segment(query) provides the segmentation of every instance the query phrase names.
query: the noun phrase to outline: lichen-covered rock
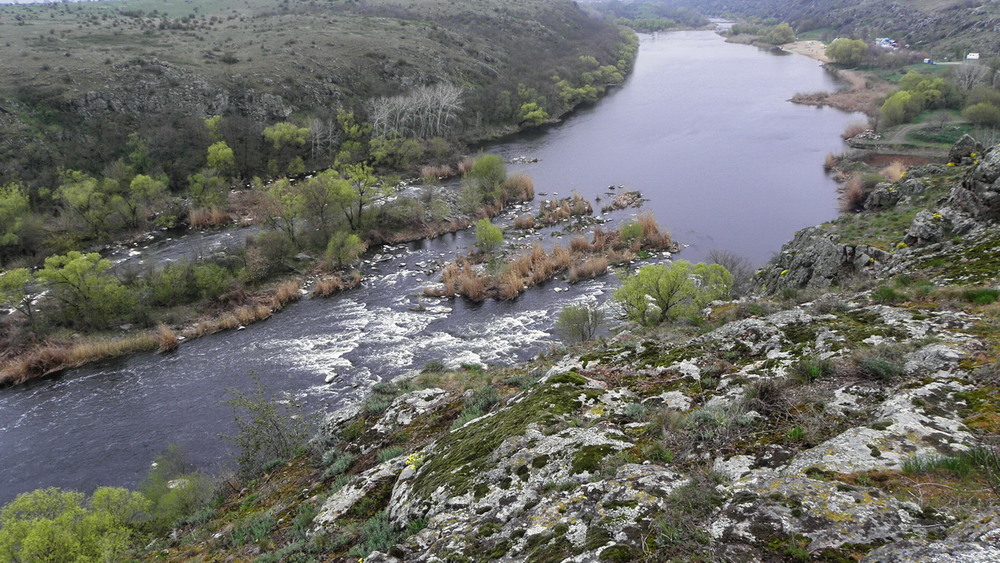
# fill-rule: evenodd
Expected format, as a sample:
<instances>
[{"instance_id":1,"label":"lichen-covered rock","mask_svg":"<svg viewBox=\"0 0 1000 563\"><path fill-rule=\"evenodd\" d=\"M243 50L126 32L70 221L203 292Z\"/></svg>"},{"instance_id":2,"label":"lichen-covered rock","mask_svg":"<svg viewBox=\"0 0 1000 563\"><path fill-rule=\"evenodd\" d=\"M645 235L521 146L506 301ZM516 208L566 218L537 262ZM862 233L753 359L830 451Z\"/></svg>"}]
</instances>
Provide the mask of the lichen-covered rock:
<instances>
[{"instance_id":1,"label":"lichen-covered rock","mask_svg":"<svg viewBox=\"0 0 1000 563\"><path fill-rule=\"evenodd\" d=\"M377 489L394 483L401 470L406 466L406 458L395 458L355 476L335 494L328 498L313 521L313 529L317 530L333 524L338 519L345 515L354 505Z\"/></svg>"},{"instance_id":2,"label":"lichen-covered rock","mask_svg":"<svg viewBox=\"0 0 1000 563\"><path fill-rule=\"evenodd\" d=\"M865 201L864 206L864 210L878 210L887 209L895 206L902 196L899 190L892 184L883 182L876 185Z\"/></svg>"},{"instance_id":3,"label":"lichen-covered rock","mask_svg":"<svg viewBox=\"0 0 1000 563\"><path fill-rule=\"evenodd\" d=\"M865 545L915 535L922 536L930 523L923 517L921 509L915 504L901 501L876 489L852 486L841 483L815 480L804 476L788 476L762 481L750 480L731 484L733 498L726 504L710 526L710 532L714 540L724 546L744 544L753 548L763 549L772 542L802 535L810 540L806 550L813 551L853 544Z\"/></svg>"},{"instance_id":4,"label":"lichen-covered rock","mask_svg":"<svg viewBox=\"0 0 1000 563\"><path fill-rule=\"evenodd\" d=\"M877 264L888 261L891 257L890 253L866 245L844 244L837 242L836 236L819 227L811 227L797 232L793 240L785 244L775 259L757 275L756 281L769 293L775 293L787 288L826 288L849 277L872 272Z\"/></svg>"},{"instance_id":5,"label":"lichen-covered rock","mask_svg":"<svg viewBox=\"0 0 1000 563\"><path fill-rule=\"evenodd\" d=\"M380 433L388 433L400 427L407 426L412 423L415 418L445 404L449 397L448 392L442 389L432 388L410 392L396 398L373 428Z\"/></svg>"},{"instance_id":6,"label":"lichen-covered rock","mask_svg":"<svg viewBox=\"0 0 1000 563\"><path fill-rule=\"evenodd\" d=\"M962 163L964 159L970 158L974 154L978 154L983 152L983 145L967 134L963 134L953 146L950 150L948 156L948 162L955 163Z\"/></svg>"},{"instance_id":7,"label":"lichen-covered rock","mask_svg":"<svg viewBox=\"0 0 1000 563\"><path fill-rule=\"evenodd\" d=\"M902 561L927 563L943 561L969 563L983 563L1000 561L1000 509L993 507L974 514L949 530L946 538L937 540L915 539L907 539L878 548L866 556L862 561L868 563L886 563Z\"/></svg>"},{"instance_id":8,"label":"lichen-covered rock","mask_svg":"<svg viewBox=\"0 0 1000 563\"><path fill-rule=\"evenodd\" d=\"M939 242L944 238L946 230L950 223L946 221L943 215L939 213L926 210L921 210L914 218L904 237L904 242L910 246L924 246Z\"/></svg>"}]
</instances>

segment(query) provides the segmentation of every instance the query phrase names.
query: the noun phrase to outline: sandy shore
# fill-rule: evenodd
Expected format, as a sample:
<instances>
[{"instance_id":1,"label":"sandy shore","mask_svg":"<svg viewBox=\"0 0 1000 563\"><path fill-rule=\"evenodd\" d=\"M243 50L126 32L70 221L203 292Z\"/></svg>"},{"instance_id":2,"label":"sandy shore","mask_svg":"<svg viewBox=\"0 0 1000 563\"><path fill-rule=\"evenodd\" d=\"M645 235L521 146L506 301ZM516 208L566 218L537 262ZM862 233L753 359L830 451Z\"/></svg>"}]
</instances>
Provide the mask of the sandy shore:
<instances>
[{"instance_id":1,"label":"sandy shore","mask_svg":"<svg viewBox=\"0 0 1000 563\"><path fill-rule=\"evenodd\" d=\"M825 54L826 46L821 41L807 40L794 42L781 46L784 50L811 58L824 64L825 68L850 85L848 88L835 92L798 93L790 100L800 104L834 107L848 111L866 113L870 115L878 111L879 101L891 88L890 84L854 70L837 69L828 64L830 60Z\"/></svg>"}]
</instances>

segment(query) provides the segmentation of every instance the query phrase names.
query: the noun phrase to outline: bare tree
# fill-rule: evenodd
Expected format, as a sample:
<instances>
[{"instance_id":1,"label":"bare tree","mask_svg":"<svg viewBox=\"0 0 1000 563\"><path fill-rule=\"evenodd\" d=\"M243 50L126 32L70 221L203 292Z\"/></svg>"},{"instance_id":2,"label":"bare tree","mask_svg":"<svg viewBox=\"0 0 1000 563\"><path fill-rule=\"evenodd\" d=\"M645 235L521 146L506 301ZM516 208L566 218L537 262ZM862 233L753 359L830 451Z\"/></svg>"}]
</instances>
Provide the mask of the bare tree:
<instances>
[{"instance_id":1,"label":"bare tree","mask_svg":"<svg viewBox=\"0 0 1000 563\"><path fill-rule=\"evenodd\" d=\"M424 139L449 136L457 123L459 114L463 108L461 87L448 84L440 84L432 86L421 86L405 94L389 97L381 97L370 101L367 108L369 119L372 125L372 134L374 138L396 136L406 138Z\"/></svg>"},{"instance_id":2,"label":"bare tree","mask_svg":"<svg viewBox=\"0 0 1000 563\"><path fill-rule=\"evenodd\" d=\"M992 71L987 66L974 63L967 62L953 68L952 73L952 78L956 85L962 90L968 92L987 81Z\"/></svg>"}]
</instances>

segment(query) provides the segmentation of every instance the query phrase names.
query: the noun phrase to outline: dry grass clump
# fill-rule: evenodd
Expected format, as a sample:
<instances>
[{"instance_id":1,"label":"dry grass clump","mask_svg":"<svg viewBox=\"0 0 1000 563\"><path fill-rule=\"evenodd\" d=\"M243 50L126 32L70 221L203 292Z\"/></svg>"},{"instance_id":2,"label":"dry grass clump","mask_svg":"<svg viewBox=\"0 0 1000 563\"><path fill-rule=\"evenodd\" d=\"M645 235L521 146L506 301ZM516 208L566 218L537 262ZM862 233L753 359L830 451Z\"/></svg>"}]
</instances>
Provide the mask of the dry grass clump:
<instances>
[{"instance_id":1,"label":"dry grass clump","mask_svg":"<svg viewBox=\"0 0 1000 563\"><path fill-rule=\"evenodd\" d=\"M535 194L533 181L527 174L517 174L505 180L502 186L502 190L506 197L507 201L528 201L533 199Z\"/></svg>"},{"instance_id":2,"label":"dry grass clump","mask_svg":"<svg viewBox=\"0 0 1000 563\"><path fill-rule=\"evenodd\" d=\"M295 280L289 280L278 286L274 294L274 300L276 308L280 308L286 304L292 302L297 301L301 298L300 285L299 281Z\"/></svg>"},{"instance_id":3,"label":"dry grass clump","mask_svg":"<svg viewBox=\"0 0 1000 563\"><path fill-rule=\"evenodd\" d=\"M514 221L513 225L515 229L526 230L535 228L536 224L535 216L530 215L526 214L517 217Z\"/></svg>"},{"instance_id":4,"label":"dry grass clump","mask_svg":"<svg viewBox=\"0 0 1000 563\"><path fill-rule=\"evenodd\" d=\"M223 210L215 207L192 210L189 214L188 221L190 227L195 229L202 228L217 228L228 224L232 222L232 216Z\"/></svg>"},{"instance_id":5,"label":"dry grass clump","mask_svg":"<svg viewBox=\"0 0 1000 563\"><path fill-rule=\"evenodd\" d=\"M861 134L868 130L870 126L865 122L856 121L848 124L845 128L841 135L844 140L849 139Z\"/></svg>"},{"instance_id":6,"label":"dry grass clump","mask_svg":"<svg viewBox=\"0 0 1000 563\"><path fill-rule=\"evenodd\" d=\"M0 385L18 385L38 376L52 372L62 368L68 364L70 357L70 346L63 344L49 344L35 349L23 355L0 370Z\"/></svg>"},{"instance_id":7,"label":"dry grass clump","mask_svg":"<svg viewBox=\"0 0 1000 563\"><path fill-rule=\"evenodd\" d=\"M897 160L892 162L888 165L879 170L879 175L887 181L892 182L898 181L905 175L907 168L902 161Z\"/></svg>"},{"instance_id":8,"label":"dry grass clump","mask_svg":"<svg viewBox=\"0 0 1000 563\"><path fill-rule=\"evenodd\" d=\"M455 169L448 165L440 165L436 166L426 165L420 168L420 176L425 184L432 184L444 179L452 177L456 174Z\"/></svg>"},{"instance_id":9,"label":"dry grass clump","mask_svg":"<svg viewBox=\"0 0 1000 563\"><path fill-rule=\"evenodd\" d=\"M661 229L652 213L647 211L640 214L637 218L637 223L642 227L643 239L643 246L659 249L664 249L674 246L671 236L668 231Z\"/></svg>"},{"instance_id":10,"label":"dry grass clump","mask_svg":"<svg viewBox=\"0 0 1000 563\"><path fill-rule=\"evenodd\" d=\"M841 189L839 208L842 213L850 213L862 211L870 193L883 178L880 174L861 174L855 173L848 178Z\"/></svg>"},{"instance_id":11,"label":"dry grass clump","mask_svg":"<svg viewBox=\"0 0 1000 563\"><path fill-rule=\"evenodd\" d=\"M864 205L867 195L863 188L859 177L853 175L845 183L841 191L839 202L839 209L841 213L854 213L863 210Z\"/></svg>"},{"instance_id":12,"label":"dry grass clump","mask_svg":"<svg viewBox=\"0 0 1000 563\"><path fill-rule=\"evenodd\" d=\"M843 158L843 155L837 155L831 152L829 152L825 155L823 167L828 172L835 168L840 162Z\"/></svg>"},{"instance_id":13,"label":"dry grass clump","mask_svg":"<svg viewBox=\"0 0 1000 563\"><path fill-rule=\"evenodd\" d=\"M466 175L472 168L476 160L477 159L473 156L466 157L457 164L457 171L459 175Z\"/></svg>"},{"instance_id":14,"label":"dry grass clump","mask_svg":"<svg viewBox=\"0 0 1000 563\"><path fill-rule=\"evenodd\" d=\"M482 302L488 297L488 288L486 280L476 272L470 268L466 268L460 272L456 280L458 293L473 302Z\"/></svg>"},{"instance_id":15,"label":"dry grass clump","mask_svg":"<svg viewBox=\"0 0 1000 563\"><path fill-rule=\"evenodd\" d=\"M157 329L156 336L158 343L157 351L160 353L166 353L176 350L180 344L180 340L175 332L169 327L167 325L161 324Z\"/></svg>"},{"instance_id":16,"label":"dry grass clump","mask_svg":"<svg viewBox=\"0 0 1000 563\"><path fill-rule=\"evenodd\" d=\"M311 294L314 297L327 297L357 286L361 283L362 275L357 271L353 271L343 275L337 275L319 280L316 284Z\"/></svg>"},{"instance_id":17,"label":"dry grass clump","mask_svg":"<svg viewBox=\"0 0 1000 563\"><path fill-rule=\"evenodd\" d=\"M261 303L257 303L239 307L232 311L224 314L215 320L208 320L200 322L190 333L191 336L197 337L222 331L241 327L270 317L273 313L271 308Z\"/></svg>"},{"instance_id":18,"label":"dry grass clump","mask_svg":"<svg viewBox=\"0 0 1000 563\"><path fill-rule=\"evenodd\" d=\"M577 236L569 241L569 248L572 253L590 253L593 249L592 245L582 236Z\"/></svg>"},{"instance_id":19,"label":"dry grass clump","mask_svg":"<svg viewBox=\"0 0 1000 563\"><path fill-rule=\"evenodd\" d=\"M591 258L580 264L573 265L569 270L567 279L571 283L576 283L584 280L591 279L606 273L609 266L609 261L607 257L600 256Z\"/></svg>"}]
</instances>

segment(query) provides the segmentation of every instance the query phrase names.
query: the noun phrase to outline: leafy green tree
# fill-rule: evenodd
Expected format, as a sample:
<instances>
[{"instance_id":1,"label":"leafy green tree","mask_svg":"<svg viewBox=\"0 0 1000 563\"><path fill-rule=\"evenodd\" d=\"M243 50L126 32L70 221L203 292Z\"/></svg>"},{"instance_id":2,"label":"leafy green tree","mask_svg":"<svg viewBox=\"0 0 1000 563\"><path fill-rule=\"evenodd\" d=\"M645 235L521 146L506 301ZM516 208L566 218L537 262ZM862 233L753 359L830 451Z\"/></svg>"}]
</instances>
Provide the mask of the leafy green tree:
<instances>
[{"instance_id":1,"label":"leafy green tree","mask_svg":"<svg viewBox=\"0 0 1000 563\"><path fill-rule=\"evenodd\" d=\"M5 249L15 247L21 244L21 235L23 227L24 219L30 212L30 204L28 196L23 187L16 183L11 183L0 187L0 260L6 255Z\"/></svg>"},{"instance_id":2,"label":"leafy green tree","mask_svg":"<svg viewBox=\"0 0 1000 563\"><path fill-rule=\"evenodd\" d=\"M503 233L501 229L492 224L488 218L482 218L476 223L475 230L476 239L475 246L481 251L487 254L492 254L498 250L503 244Z\"/></svg>"},{"instance_id":3,"label":"leafy green tree","mask_svg":"<svg viewBox=\"0 0 1000 563\"><path fill-rule=\"evenodd\" d=\"M733 278L725 268L717 264L708 265L701 263L695 265L683 260L678 260L668 265L645 265L635 274L624 278L622 287L615 292L614 298L623 308L626 318L647 326L693 314L701 307L713 300L727 298Z\"/></svg>"},{"instance_id":4,"label":"leafy green tree","mask_svg":"<svg viewBox=\"0 0 1000 563\"><path fill-rule=\"evenodd\" d=\"M923 108L923 102L920 94L904 90L899 90L886 99L880 111L884 122L888 126L893 126L910 121L918 115Z\"/></svg>"},{"instance_id":5,"label":"leafy green tree","mask_svg":"<svg viewBox=\"0 0 1000 563\"><path fill-rule=\"evenodd\" d=\"M296 220L303 215L304 207L304 198L298 185L291 182L286 178L282 178L271 185L266 194L266 198L262 203L265 223L272 228L284 232L293 243L299 246L296 234Z\"/></svg>"},{"instance_id":6,"label":"leafy green tree","mask_svg":"<svg viewBox=\"0 0 1000 563\"><path fill-rule=\"evenodd\" d=\"M518 113L520 122L529 124L530 125L539 125L549 119L549 115L537 102L526 102L520 106Z\"/></svg>"},{"instance_id":7,"label":"leafy green tree","mask_svg":"<svg viewBox=\"0 0 1000 563\"><path fill-rule=\"evenodd\" d=\"M966 107L962 112L963 118L977 125L992 127L1000 127L1000 108L988 102L982 102Z\"/></svg>"},{"instance_id":8,"label":"leafy green tree","mask_svg":"<svg viewBox=\"0 0 1000 563\"><path fill-rule=\"evenodd\" d=\"M130 312L134 304L134 295L116 279L107 272L112 264L97 253L83 254L77 251L72 251L64 255L57 255L46 258L43 269L37 273L37 278L49 284L52 296L59 305L63 323L69 325L104 329Z\"/></svg>"},{"instance_id":9,"label":"leafy green tree","mask_svg":"<svg viewBox=\"0 0 1000 563\"><path fill-rule=\"evenodd\" d=\"M167 197L167 185L165 177L154 178L143 174L139 174L132 178L129 184L129 191L128 196L125 200L125 204L129 217L129 223L133 226L137 226L155 212L157 208Z\"/></svg>"},{"instance_id":10,"label":"leafy green tree","mask_svg":"<svg viewBox=\"0 0 1000 563\"><path fill-rule=\"evenodd\" d=\"M343 134L343 139L334 160L334 166L338 167L363 160L367 148L367 138L371 132L371 124L356 121L354 113L339 109L336 118L337 123Z\"/></svg>"},{"instance_id":11,"label":"leafy green tree","mask_svg":"<svg viewBox=\"0 0 1000 563\"><path fill-rule=\"evenodd\" d=\"M207 152L207 166L223 174L231 174L235 169L235 156L233 151L225 141L217 141L208 147Z\"/></svg>"},{"instance_id":12,"label":"leafy green tree","mask_svg":"<svg viewBox=\"0 0 1000 563\"><path fill-rule=\"evenodd\" d=\"M341 167L341 175L347 183L337 183L332 186L335 191L334 199L348 222L350 230L358 232L364 228L367 222L367 211L370 206L388 195L388 187L381 185L370 166L364 163L346 164Z\"/></svg>"},{"instance_id":13,"label":"leafy green tree","mask_svg":"<svg viewBox=\"0 0 1000 563\"><path fill-rule=\"evenodd\" d=\"M97 489L88 500L82 493L51 488L22 494L0 510L0 560L15 562L75 563L85 561L125 561L144 537L138 532L151 503L140 494L121 489L104 487Z\"/></svg>"},{"instance_id":14,"label":"leafy green tree","mask_svg":"<svg viewBox=\"0 0 1000 563\"><path fill-rule=\"evenodd\" d=\"M479 210L482 206L503 203L503 184L507 177L505 165L503 160L499 155L486 154L477 158L464 177L463 188L460 196L461 204L467 211L472 212Z\"/></svg>"},{"instance_id":15,"label":"leafy green tree","mask_svg":"<svg viewBox=\"0 0 1000 563\"><path fill-rule=\"evenodd\" d=\"M795 41L796 35L792 27L786 22L782 22L773 28L766 36L766 41L774 45L781 45Z\"/></svg>"},{"instance_id":16,"label":"leafy green tree","mask_svg":"<svg viewBox=\"0 0 1000 563\"><path fill-rule=\"evenodd\" d=\"M75 221L82 230L86 230L89 236L100 238L109 234L119 216L117 211L125 207L123 199L114 180L109 179L102 181L92 177L83 172L70 170L63 175L62 183L55 193L56 198L62 205L64 211L71 221Z\"/></svg>"},{"instance_id":17,"label":"leafy green tree","mask_svg":"<svg viewBox=\"0 0 1000 563\"><path fill-rule=\"evenodd\" d=\"M592 339L601 325L604 321L604 313L594 305L571 305L566 307L560 312L556 324L556 331L563 340L568 343L584 342Z\"/></svg>"},{"instance_id":18,"label":"leafy green tree","mask_svg":"<svg viewBox=\"0 0 1000 563\"><path fill-rule=\"evenodd\" d=\"M329 169L297 183L302 206L301 214L311 232L315 234L316 245L321 246L329 241L337 226L339 205L340 198L351 191L350 183L339 175L335 170Z\"/></svg>"},{"instance_id":19,"label":"leafy green tree","mask_svg":"<svg viewBox=\"0 0 1000 563\"><path fill-rule=\"evenodd\" d=\"M280 122L268 127L263 130L263 137L273 144L273 148L277 150L285 146L301 147L305 145L309 138L310 130L305 127L301 127L289 122Z\"/></svg>"},{"instance_id":20,"label":"leafy green tree","mask_svg":"<svg viewBox=\"0 0 1000 563\"><path fill-rule=\"evenodd\" d=\"M193 209L200 209L214 207L222 204L224 200L226 183L223 178L219 177L214 170L209 169L192 175L187 178L190 201L190 207Z\"/></svg>"},{"instance_id":21,"label":"leafy green tree","mask_svg":"<svg viewBox=\"0 0 1000 563\"><path fill-rule=\"evenodd\" d=\"M825 52L826 56L830 58L834 62L848 66L857 66L863 61L868 50L867 44L863 41L846 38L837 38L828 45Z\"/></svg>"},{"instance_id":22,"label":"leafy green tree","mask_svg":"<svg viewBox=\"0 0 1000 563\"><path fill-rule=\"evenodd\" d=\"M339 268L355 263L365 251L366 246L362 240L356 234L345 231L340 231L333 234L329 240L325 253L327 261L331 266Z\"/></svg>"},{"instance_id":23,"label":"leafy green tree","mask_svg":"<svg viewBox=\"0 0 1000 563\"><path fill-rule=\"evenodd\" d=\"M28 320L33 331L36 327L33 303L36 296L32 289L34 278L27 268L17 268L0 273L0 304L7 308L13 309L23 314Z\"/></svg>"}]
</instances>

